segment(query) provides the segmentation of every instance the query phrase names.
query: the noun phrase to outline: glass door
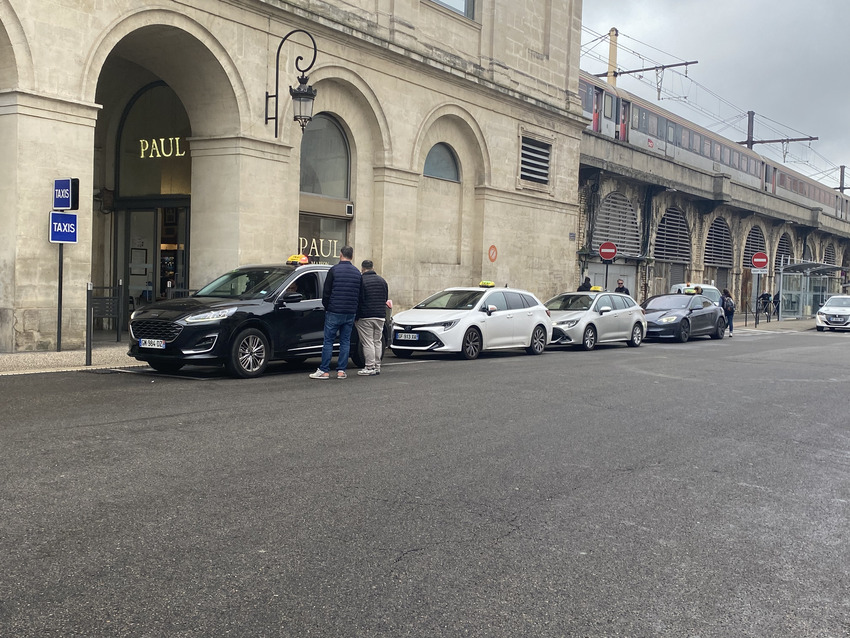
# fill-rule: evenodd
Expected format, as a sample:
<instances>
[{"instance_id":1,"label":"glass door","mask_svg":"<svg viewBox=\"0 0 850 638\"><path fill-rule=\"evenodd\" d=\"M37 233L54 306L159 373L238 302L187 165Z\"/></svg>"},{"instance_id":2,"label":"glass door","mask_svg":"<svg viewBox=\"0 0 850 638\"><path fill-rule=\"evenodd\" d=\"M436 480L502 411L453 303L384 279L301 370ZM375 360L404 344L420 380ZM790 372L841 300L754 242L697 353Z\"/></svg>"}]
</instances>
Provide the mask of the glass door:
<instances>
[{"instance_id":1,"label":"glass door","mask_svg":"<svg viewBox=\"0 0 850 638\"><path fill-rule=\"evenodd\" d=\"M134 310L154 301L188 294L188 207L143 208L119 211L116 227L116 256L118 277L124 282L126 292L127 316Z\"/></svg>"}]
</instances>

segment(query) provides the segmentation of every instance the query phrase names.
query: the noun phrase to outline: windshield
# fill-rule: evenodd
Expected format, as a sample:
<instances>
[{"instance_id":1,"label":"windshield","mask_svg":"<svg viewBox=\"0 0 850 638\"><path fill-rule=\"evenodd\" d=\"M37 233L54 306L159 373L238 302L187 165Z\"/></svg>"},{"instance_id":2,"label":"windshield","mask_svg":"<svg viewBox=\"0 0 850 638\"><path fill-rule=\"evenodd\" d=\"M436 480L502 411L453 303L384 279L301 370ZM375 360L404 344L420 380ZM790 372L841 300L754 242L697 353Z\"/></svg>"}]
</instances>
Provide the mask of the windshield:
<instances>
[{"instance_id":1,"label":"windshield","mask_svg":"<svg viewBox=\"0 0 850 638\"><path fill-rule=\"evenodd\" d=\"M474 308L480 300L484 293L484 290L446 290L433 295L415 306L418 309L435 309L468 310Z\"/></svg>"},{"instance_id":2,"label":"windshield","mask_svg":"<svg viewBox=\"0 0 850 638\"><path fill-rule=\"evenodd\" d=\"M576 295L559 295L547 301L545 305L547 309L555 311L584 311L589 310L595 296L586 294Z\"/></svg>"},{"instance_id":3,"label":"windshield","mask_svg":"<svg viewBox=\"0 0 850 638\"><path fill-rule=\"evenodd\" d=\"M644 308L647 310L658 310L681 309L687 308L694 297L691 295L671 295L651 298L644 302Z\"/></svg>"},{"instance_id":4,"label":"windshield","mask_svg":"<svg viewBox=\"0 0 850 638\"><path fill-rule=\"evenodd\" d=\"M276 290L285 279L295 271L293 267L259 267L257 268L238 269L225 274L215 280L198 291L195 296L248 299L260 299L265 297Z\"/></svg>"},{"instance_id":5,"label":"windshield","mask_svg":"<svg viewBox=\"0 0 850 638\"><path fill-rule=\"evenodd\" d=\"M850 308L850 297L833 297L828 299L824 305L824 307L831 307Z\"/></svg>"}]
</instances>

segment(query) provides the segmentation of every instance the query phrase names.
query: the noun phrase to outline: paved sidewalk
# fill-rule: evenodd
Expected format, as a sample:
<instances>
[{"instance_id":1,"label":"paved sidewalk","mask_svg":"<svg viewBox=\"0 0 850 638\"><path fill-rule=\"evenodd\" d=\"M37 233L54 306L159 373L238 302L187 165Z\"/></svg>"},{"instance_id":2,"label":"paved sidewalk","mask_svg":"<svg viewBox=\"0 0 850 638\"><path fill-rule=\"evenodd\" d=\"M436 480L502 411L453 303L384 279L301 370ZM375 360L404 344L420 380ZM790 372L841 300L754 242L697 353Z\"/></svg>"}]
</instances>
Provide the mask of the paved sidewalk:
<instances>
[{"instance_id":1,"label":"paved sidewalk","mask_svg":"<svg viewBox=\"0 0 850 638\"><path fill-rule=\"evenodd\" d=\"M0 376L49 372L98 369L135 366L142 367L147 365L127 356L128 347L127 339L117 343L113 338L112 342L97 340L92 347L92 365L86 366L86 348L58 351L36 351L0 354Z\"/></svg>"},{"instance_id":2,"label":"paved sidewalk","mask_svg":"<svg viewBox=\"0 0 850 638\"><path fill-rule=\"evenodd\" d=\"M767 331L796 331L801 332L815 329L815 319L784 319L781 321L773 319L769 322L762 320L759 321L758 326L755 325L754 319L751 315L747 319L747 324L745 327L743 316L736 313L734 317L734 327L736 332L740 329L745 329L749 330L753 329Z\"/></svg>"}]
</instances>

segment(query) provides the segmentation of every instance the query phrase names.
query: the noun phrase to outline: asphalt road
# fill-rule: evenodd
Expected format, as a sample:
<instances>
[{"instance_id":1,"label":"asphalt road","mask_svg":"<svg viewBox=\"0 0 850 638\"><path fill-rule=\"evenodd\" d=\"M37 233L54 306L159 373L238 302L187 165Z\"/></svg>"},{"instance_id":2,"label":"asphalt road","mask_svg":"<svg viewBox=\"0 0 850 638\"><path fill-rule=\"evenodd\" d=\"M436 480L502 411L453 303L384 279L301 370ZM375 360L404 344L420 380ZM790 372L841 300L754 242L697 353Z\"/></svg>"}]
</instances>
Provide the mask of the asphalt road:
<instances>
[{"instance_id":1,"label":"asphalt road","mask_svg":"<svg viewBox=\"0 0 850 638\"><path fill-rule=\"evenodd\" d=\"M0 387L0 637L186 636L353 637L505 636L834 637L850 635L850 415L850 335L814 332L749 334L740 328L732 340L603 347L595 352L499 353L472 362L441 358L387 359L380 377L319 381L306 378L316 365L279 366L257 381L235 381L212 371L177 376L103 371L1 377Z\"/></svg>"}]
</instances>

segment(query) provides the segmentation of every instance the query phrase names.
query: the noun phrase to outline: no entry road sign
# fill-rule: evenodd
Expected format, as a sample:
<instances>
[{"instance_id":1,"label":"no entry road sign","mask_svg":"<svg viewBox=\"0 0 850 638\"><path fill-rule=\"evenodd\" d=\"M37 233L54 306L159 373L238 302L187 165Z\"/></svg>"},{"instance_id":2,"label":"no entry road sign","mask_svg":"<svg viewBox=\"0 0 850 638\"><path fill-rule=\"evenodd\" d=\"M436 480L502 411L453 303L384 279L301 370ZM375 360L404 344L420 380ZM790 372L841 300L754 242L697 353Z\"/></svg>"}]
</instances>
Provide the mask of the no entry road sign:
<instances>
[{"instance_id":1,"label":"no entry road sign","mask_svg":"<svg viewBox=\"0 0 850 638\"><path fill-rule=\"evenodd\" d=\"M763 252L757 252L752 255L751 261L753 268L761 269L767 267L768 263L768 256Z\"/></svg>"},{"instance_id":2,"label":"no entry road sign","mask_svg":"<svg viewBox=\"0 0 850 638\"><path fill-rule=\"evenodd\" d=\"M604 260L612 260L616 257L617 251L616 245L613 242L607 241L602 243L599 247L599 253L600 257Z\"/></svg>"}]
</instances>

